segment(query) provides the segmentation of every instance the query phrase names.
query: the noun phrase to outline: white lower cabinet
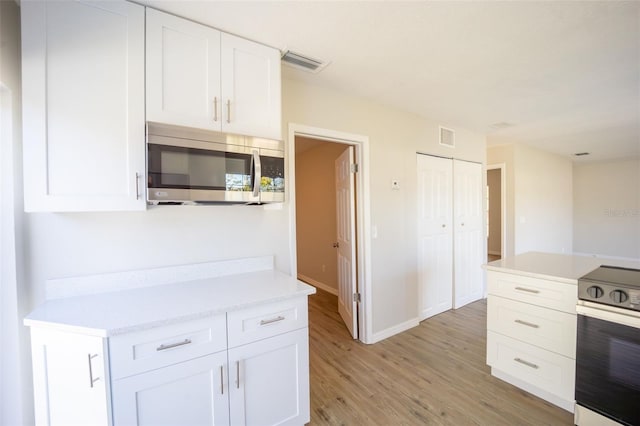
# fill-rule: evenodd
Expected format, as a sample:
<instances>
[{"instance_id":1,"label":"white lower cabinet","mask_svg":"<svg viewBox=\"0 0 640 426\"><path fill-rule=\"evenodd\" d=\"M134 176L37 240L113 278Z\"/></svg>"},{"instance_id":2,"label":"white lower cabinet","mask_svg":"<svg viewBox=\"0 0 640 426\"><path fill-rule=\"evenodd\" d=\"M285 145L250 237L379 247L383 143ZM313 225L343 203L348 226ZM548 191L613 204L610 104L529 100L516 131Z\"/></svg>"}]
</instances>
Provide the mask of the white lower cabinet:
<instances>
[{"instance_id":1,"label":"white lower cabinet","mask_svg":"<svg viewBox=\"0 0 640 426\"><path fill-rule=\"evenodd\" d=\"M227 352L223 351L216 354L210 355L118 380L113 381L113 414L114 424L120 426L137 425L141 426L182 425L229 425L228 392L226 374Z\"/></svg>"},{"instance_id":2,"label":"white lower cabinet","mask_svg":"<svg viewBox=\"0 0 640 426\"><path fill-rule=\"evenodd\" d=\"M488 271L487 346L487 364L491 366L493 375L544 399L569 411L573 411L574 401L575 377L576 313L577 290L575 284L531 277L502 272Z\"/></svg>"},{"instance_id":3,"label":"white lower cabinet","mask_svg":"<svg viewBox=\"0 0 640 426\"><path fill-rule=\"evenodd\" d=\"M33 327L31 331L32 358L34 383L35 419L37 425L60 426L76 426L109 425L111 422L109 406L110 402L110 389L106 342L103 338L42 328Z\"/></svg>"},{"instance_id":4,"label":"white lower cabinet","mask_svg":"<svg viewBox=\"0 0 640 426\"><path fill-rule=\"evenodd\" d=\"M301 425L309 421L308 330L305 328L235 348L229 350L230 405L231 425Z\"/></svg>"},{"instance_id":5,"label":"white lower cabinet","mask_svg":"<svg viewBox=\"0 0 640 426\"><path fill-rule=\"evenodd\" d=\"M122 426L259 425L301 425L310 422L307 301L305 296L277 302L260 304L249 308L190 321L184 321L107 338L57 330L45 325L31 326L36 420L37 425L64 426L81 425Z\"/></svg>"}]
</instances>

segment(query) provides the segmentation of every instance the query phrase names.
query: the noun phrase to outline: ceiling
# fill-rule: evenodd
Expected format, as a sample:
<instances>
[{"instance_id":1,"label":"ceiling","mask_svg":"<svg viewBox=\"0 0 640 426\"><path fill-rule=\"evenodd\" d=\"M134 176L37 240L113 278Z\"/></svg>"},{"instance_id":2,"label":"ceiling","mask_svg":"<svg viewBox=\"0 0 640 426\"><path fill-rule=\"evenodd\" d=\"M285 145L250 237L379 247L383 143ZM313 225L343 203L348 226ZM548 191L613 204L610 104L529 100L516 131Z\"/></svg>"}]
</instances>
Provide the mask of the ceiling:
<instances>
[{"instance_id":1,"label":"ceiling","mask_svg":"<svg viewBox=\"0 0 640 426\"><path fill-rule=\"evenodd\" d=\"M429 118L449 127L461 127L487 135L488 144L524 143L567 156L584 151L592 155L573 159L582 161L640 157L640 1L428 1L256 1L172 1L148 0L144 3L283 50L289 49L332 63L316 75L283 66L283 76L346 92Z\"/></svg>"}]
</instances>

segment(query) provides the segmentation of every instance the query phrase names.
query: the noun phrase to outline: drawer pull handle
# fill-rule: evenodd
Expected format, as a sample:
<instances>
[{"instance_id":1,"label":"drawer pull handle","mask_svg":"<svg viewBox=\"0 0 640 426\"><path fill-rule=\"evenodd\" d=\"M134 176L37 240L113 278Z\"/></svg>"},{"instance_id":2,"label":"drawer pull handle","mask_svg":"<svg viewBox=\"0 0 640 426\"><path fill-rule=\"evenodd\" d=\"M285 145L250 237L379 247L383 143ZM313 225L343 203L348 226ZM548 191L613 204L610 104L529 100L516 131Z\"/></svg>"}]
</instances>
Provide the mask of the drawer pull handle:
<instances>
[{"instance_id":1,"label":"drawer pull handle","mask_svg":"<svg viewBox=\"0 0 640 426\"><path fill-rule=\"evenodd\" d=\"M539 369L539 366L533 363L523 360L520 358L514 358L514 362L515 361L528 367L535 369Z\"/></svg>"},{"instance_id":2,"label":"drawer pull handle","mask_svg":"<svg viewBox=\"0 0 640 426\"><path fill-rule=\"evenodd\" d=\"M515 287L516 290L522 291L535 294L539 294L541 292L538 290L521 287Z\"/></svg>"},{"instance_id":3,"label":"drawer pull handle","mask_svg":"<svg viewBox=\"0 0 640 426\"><path fill-rule=\"evenodd\" d=\"M532 328L536 328L536 329L540 327L539 325L525 321L523 320L518 319L514 320L514 322L519 324L527 326Z\"/></svg>"},{"instance_id":4,"label":"drawer pull handle","mask_svg":"<svg viewBox=\"0 0 640 426\"><path fill-rule=\"evenodd\" d=\"M240 361L236 361L236 386L238 390L240 387Z\"/></svg>"},{"instance_id":5,"label":"drawer pull handle","mask_svg":"<svg viewBox=\"0 0 640 426\"><path fill-rule=\"evenodd\" d=\"M157 347L156 350L159 351L165 350L185 345L190 344L193 342L189 339L184 339L183 341L169 344L163 344Z\"/></svg>"},{"instance_id":6,"label":"drawer pull handle","mask_svg":"<svg viewBox=\"0 0 640 426\"><path fill-rule=\"evenodd\" d=\"M283 316L278 316L276 317L271 319L263 320L260 321L260 326L265 325L285 320L285 317Z\"/></svg>"},{"instance_id":7,"label":"drawer pull handle","mask_svg":"<svg viewBox=\"0 0 640 426\"><path fill-rule=\"evenodd\" d=\"M93 354L93 355L89 353L88 356L89 377L90 381L90 388L93 388L96 381L100 380L100 376L95 378L93 377L92 364L92 359L98 357L98 354Z\"/></svg>"},{"instance_id":8,"label":"drawer pull handle","mask_svg":"<svg viewBox=\"0 0 640 426\"><path fill-rule=\"evenodd\" d=\"M224 384L223 371L223 367L221 364L220 369L220 384L221 394L224 395Z\"/></svg>"}]
</instances>

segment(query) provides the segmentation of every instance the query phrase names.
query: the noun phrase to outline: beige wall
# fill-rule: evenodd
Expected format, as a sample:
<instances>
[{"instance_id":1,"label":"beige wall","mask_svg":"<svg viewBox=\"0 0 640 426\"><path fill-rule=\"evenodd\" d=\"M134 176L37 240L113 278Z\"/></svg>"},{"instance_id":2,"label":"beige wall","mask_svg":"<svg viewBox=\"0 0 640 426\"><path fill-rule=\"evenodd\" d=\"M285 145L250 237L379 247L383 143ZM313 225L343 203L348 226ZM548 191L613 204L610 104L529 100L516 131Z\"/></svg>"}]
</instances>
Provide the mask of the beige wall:
<instances>
[{"instance_id":1,"label":"beige wall","mask_svg":"<svg viewBox=\"0 0 640 426\"><path fill-rule=\"evenodd\" d=\"M299 276L304 279L308 278L321 284L337 295L337 261L336 250L332 245L336 240L336 202L335 179L335 161L348 146L337 143L324 143L296 155L296 178L296 217L297 239L297 269ZM296 138L296 148L305 143L304 138Z\"/></svg>"},{"instance_id":2,"label":"beige wall","mask_svg":"<svg viewBox=\"0 0 640 426\"><path fill-rule=\"evenodd\" d=\"M371 225L377 227L379 237L372 239L371 256L371 270L372 326L374 335L417 319L417 280L416 193L417 169L416 152L421 152L485 163L486 149L484 136L457 127L448 123L435 121L338 92L291 80L283 80L283 108L284 134L288 134L286 124L292 123L368 136L370 151L370 200L366 200L370 208ZM456 148L451 148L438 145L438 124L456 129ZM400 190L391 190L391 179L400 180Z\"/></svg>"},{"instance_id":3,"label":"beige wall","mask_svg":"<svg viewBox=\"0 0 640 426\"><path fill-rule=\"evenodd\" d=\"M500 145L487 147L487 164L498 164L502 163L506 165L503 171L505 174L505 187L501 190L506 192L505 196L506 210L506 238L502 239L507 243L503 250L506 256L514 256L515 240L515 174L514 170L515 164L514 149L514 145Z\"/></svg>"},{"instance_id":4,"label":"beige wall","mask_svg":"<svg viewBox=\"0 0 640 426\"><path fill-rule=\"evenodd\" d=\"M489 189L489 198L490 202L489 217L488 253L497 255L501 255L502 235L501 218L502 214L501 197L501 169L493 169L487 171L487 185Z\"/></svg>"},{"instance_id":5,"label":"beige wall","mask_svg":"<svg viewBox=\"0 0 640 426\"><path fill-rule=\"evenodd\" d=\"M608 256L632 258L640 260L640 159L633 159L592 163L575 164L573 168L574 192L573 200L574 204L574 248L575 252Z\"/></svg>"},{"instance_id":6,"label":"beige wall","mask_svg":"<svg viewBox=\"0 0 640 426\"><path fill-rule=\"evenodd\" d=\"M539 251L559 253L571 253L573 249L573 204L572 200L573 188L572 162L564 157L520 144L490 146L487 151L488 164L506 163L507 231L507 256L530 251Z\"/></svg>"},{"instance_id":7,"label":"beige wall","mask_svg":"<svg viewBox=\"0 0 640 426\"><path fill-rule=\"evenodd\" d=\"M560 253L571 253L573 241L573 204L572 199L573 189L572 180L573 170L572 161L562 156L535 149L525 145L516 145L515 150L515 233L516 237L515 246L516 254L531 251L538 251Z\"/></svg>"}]
</instances>

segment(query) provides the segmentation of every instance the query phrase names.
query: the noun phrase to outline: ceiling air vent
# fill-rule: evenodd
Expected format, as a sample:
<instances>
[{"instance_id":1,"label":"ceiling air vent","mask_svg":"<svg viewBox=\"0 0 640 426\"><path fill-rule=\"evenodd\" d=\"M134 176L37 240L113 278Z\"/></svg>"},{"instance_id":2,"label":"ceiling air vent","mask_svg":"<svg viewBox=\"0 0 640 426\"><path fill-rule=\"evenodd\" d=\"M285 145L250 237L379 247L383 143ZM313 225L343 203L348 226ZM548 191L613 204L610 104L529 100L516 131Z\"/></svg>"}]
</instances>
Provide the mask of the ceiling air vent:
<instances>
[{"instance_id":1,"label":"ceiling air vent","mask_svg":"<svg viewBox=\"0 0 640 426\"><path fill-rule=\"evenodd\" d=\"M455 147L455 131L451 129L445 127L439 126L439 144L451 147Z\"/></svg>"},{"instance_id":2,"label":"ceiling air vent","mask_svg":"<svg viewBox=\"0 0 640 426\"><path fill-rule=\"evenodd\" d=\"M590 154L589 152L577 152L579 153L574 153L574 156L586 156Z\"/></svg>"},{"instance_id":3,"label":"ceiling air vent","mask_svg":"<svg viewBox=\"0 0 640 426\"><path fill-rule=\"evenodd\" d=\"M291 67L303 70L309 72L313 73L317 73L329 64L328 62L325 62L288 50L282 55L282 61L287 65Z\"/></svg>"}]
</instances>

